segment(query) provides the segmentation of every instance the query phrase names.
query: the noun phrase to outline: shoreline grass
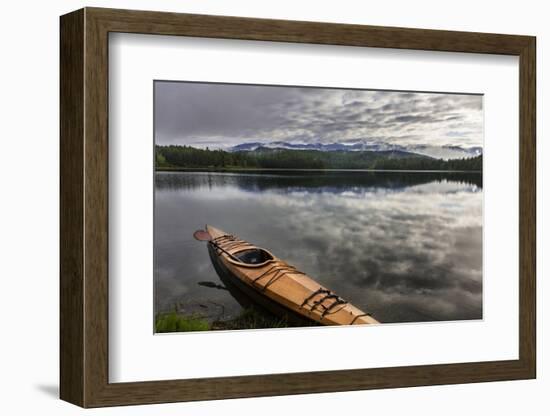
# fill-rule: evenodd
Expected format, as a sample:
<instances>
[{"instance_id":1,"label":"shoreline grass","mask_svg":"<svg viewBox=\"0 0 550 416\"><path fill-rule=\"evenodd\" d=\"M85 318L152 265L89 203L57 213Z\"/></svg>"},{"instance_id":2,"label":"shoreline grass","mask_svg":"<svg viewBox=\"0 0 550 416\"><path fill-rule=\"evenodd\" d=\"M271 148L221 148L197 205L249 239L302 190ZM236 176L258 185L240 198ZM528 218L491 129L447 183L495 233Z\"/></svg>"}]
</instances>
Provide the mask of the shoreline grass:
<instances>
[{"instance_id":1,"label":"shoreline grass","mask_svg":"<svg viewBox=\"0 0 550 416\"><path fill-rule=\"evenodd\" d=\"M155 333L187 332L202 331L230 330L249 329L280 328L285 328L293 326L285 318L279 318L275 316L259 310L253 307L245 308L237 317L226 319L217 319L211 322L204 317L196 314L187 314L175 311L160 313L155 317Z\"/></svg>"},{"instance_id":2,"label":"shoreline grass","mask_svg":"<svg viewBox=\"0 0 550 416\"><path fill-rule=\"evenodd\" d=\"M158 333L180 332L201 331L205 331L210 330L210 324L205 320L203 318L196 315L183 315L174 311L172 312L158 314L155 320L155 332Z\"/></svg>"}]
</instances>

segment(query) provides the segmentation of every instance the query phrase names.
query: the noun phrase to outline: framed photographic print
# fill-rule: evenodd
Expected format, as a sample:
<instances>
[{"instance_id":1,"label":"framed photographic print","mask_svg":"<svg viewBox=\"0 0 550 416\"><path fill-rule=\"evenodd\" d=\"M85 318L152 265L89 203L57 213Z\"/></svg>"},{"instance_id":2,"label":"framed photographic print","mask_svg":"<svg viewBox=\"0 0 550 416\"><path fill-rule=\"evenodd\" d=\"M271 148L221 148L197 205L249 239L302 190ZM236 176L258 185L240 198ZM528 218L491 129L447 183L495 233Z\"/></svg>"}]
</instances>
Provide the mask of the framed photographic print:
<instances>
[{"instance_id":1,"label":"framed photographic print","mask_svg":"<svg viewBox=\"0 0 550 416\"><path fill-rule=\"evenodd\" d=\"M61 16L61 399L86 407L245 397L535 378L536 372L535 287L535 37L89 8Z\"/></svg>"}]
</instances>

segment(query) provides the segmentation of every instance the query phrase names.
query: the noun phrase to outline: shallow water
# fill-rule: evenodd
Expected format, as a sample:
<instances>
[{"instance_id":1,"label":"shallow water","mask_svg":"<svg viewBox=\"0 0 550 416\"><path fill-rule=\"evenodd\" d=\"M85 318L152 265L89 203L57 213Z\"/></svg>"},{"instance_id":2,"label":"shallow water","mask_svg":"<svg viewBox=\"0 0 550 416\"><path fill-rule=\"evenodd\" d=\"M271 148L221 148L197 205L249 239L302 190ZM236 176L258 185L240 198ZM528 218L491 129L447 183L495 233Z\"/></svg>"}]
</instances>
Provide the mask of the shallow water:
<instances>
[{"instance_id":1,"label":"shallow water","mask_svg":"<svg viewBox=\"0 0 550 416\"><path fill-rule=\"evenodd\" d=\"M277 172L261 173L177 172L157 172L155 189L155 303L157 311L172 309L176 304L186 312L199 313L211 319L228 319L239 314L241 307L223 286L210 261L206 245L193 239L193 232L208 223L267 249L309 275L358 307L373 314L381 322L403 322L478 319L482 318L482 175L471 173L401 172Z\"/></svg>"}]
</instances>

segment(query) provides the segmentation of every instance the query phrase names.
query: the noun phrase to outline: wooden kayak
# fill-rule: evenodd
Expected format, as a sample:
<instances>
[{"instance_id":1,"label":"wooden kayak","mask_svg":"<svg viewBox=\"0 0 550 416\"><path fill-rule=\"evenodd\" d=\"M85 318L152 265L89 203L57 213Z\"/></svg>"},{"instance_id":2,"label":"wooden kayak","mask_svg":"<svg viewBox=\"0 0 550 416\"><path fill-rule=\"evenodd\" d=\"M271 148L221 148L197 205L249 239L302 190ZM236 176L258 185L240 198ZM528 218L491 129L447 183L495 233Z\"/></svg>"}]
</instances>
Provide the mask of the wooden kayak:
<instances>
[{"instance_id":1,"label":"wooden kayak","mask_svg":"<svg viewBox=\"0 0 550 416\"><path fill-rule=\"evenodd\" d=\"M239 289L256 302L278 316L311 323L315 322L322 325L349 325L376 324L380 323L369 314L354 306L291 265L278 258L268 251L238 238L212 226L207 225L206 230L212 239L208 243L209 252L213 265L223 282Z\"/></svg>"}]
</instances>

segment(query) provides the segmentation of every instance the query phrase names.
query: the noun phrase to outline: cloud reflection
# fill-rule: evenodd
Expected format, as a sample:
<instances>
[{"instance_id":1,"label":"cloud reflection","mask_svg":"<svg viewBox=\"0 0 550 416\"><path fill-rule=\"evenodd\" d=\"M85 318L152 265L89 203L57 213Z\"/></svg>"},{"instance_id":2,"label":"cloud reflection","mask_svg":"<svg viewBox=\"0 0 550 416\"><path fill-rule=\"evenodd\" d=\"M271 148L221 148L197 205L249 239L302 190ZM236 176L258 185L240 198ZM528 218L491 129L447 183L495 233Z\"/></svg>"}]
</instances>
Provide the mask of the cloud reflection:
<instances>
[{"instance_id":1,"label":"cloud reflection","mask_svg":"<svg viewBox=\"0 0 550 416\"><path fill-rule=\"evenodd\" d=\"M167 292L188 298L217 296L216 301L236 306L227 299L227 292L198 287L194 281L217 280L204 247L192 241L191 232L206 223L210 223L270 250L363 309L370 311L383 322L477 319L482 318L482 204L481 179L461 180L426 174L404 180L402 174L384 174L371 176L355 173L356 182L342 181L328 174L296 179L274 175L246 175L186 173L157 174L155 233L155 254L157 269L158 295L167 299Z\"/></svg>"}]
</instances>

